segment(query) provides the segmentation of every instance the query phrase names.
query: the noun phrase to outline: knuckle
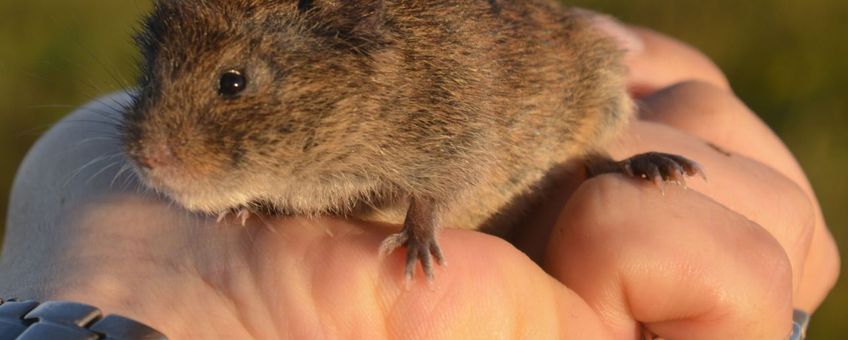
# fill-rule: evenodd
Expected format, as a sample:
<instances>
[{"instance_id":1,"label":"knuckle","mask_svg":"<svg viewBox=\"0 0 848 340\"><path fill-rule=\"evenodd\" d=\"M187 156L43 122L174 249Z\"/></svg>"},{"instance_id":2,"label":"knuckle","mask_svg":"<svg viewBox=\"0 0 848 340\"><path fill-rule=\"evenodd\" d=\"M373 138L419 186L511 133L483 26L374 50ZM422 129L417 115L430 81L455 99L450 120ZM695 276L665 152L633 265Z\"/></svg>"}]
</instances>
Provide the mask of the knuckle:
<instances>
[{"instance_id":1,"label":"knuckle","mask_svg":"<svg viewBox=\"0 0 848 340\"><path fill-rule=\"evenodd\" d=\"M714 116L719 118L728 115L734 114L742 110L749 111L747 107L732 93L709 82L701 80L688 80L673 85L668 89L670 94L681 98L686 103L696 103L693 107L699 114Z\"/></svg>"},{"instance_id":2,"label":"knuckle","mask_svg":"<svg viewBox=\"0 0 848 340\"><path fill-rule=\"evenodd\" d=\"M764 294L770 294L785 295L792 292L792 279L793 275L792 264L786 251L783 246L779 243L771 233L761 227L755 227L750 235L749 239L745 246L748 259L747 263L753 279L763 289L759 290Z\"/></svg>"},{"instance_id":3,"label":"knuckle","mask_svg":"<svg viewBox=\"0 0 848 340\"><path fill-rule=\"evenodd\" d=\"M615 176L600 176L586 181L568 202L565 215L561 217L571 238L578 240L582 243L608 242L619 234L624 217L623 208L626 204L623 200L627 197L622 191L625 184ZM618 207L612 209L613 204Z\"/></svg>"},{"instance_id":4,"label":"knuckle","mask_svg":"<svg viewBox=\"0 0 848 340\"><path fill-rule=\"evenodd\" d=\"M747 122L749 117L754 116L753 112L739 99L731 92L706 81L698 80L687 80L670 86L645 99L645 105L642 109L642 117L649 120L655 120L676 126L697 135L717 129L725 130L739 125L741 117L743 122Z\"/></svg>"},{"instance_id":5,"label":"knuckle","mask_svg":"<svg viewBox=\"0 0 848 340\"><path fill-rule=\"evenodd\" d=\"M774 231L789 239L787 241L792 242L792 246L805 248L810 244L816 221L816 207L812 200L802 188L793 181L780 175L783 180L772 182L776 194L772 195L773 199L770 203L772 209L780 215L777 220L782 222L782 230Z\"/></svg>"}]
</instances>

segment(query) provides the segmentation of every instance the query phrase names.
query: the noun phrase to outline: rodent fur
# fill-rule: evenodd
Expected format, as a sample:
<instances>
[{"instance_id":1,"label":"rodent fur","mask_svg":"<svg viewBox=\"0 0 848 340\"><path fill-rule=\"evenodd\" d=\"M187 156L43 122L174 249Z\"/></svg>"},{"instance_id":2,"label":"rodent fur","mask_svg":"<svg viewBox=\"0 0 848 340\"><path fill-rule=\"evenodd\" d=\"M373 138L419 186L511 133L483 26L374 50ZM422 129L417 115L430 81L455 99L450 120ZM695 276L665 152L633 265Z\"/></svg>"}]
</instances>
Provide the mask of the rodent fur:
<instances>
[{"instance_id":1,"label":"rodent fur","mask_svg":"<svg viewBox=\"0 0 848 340\"><path fill-rule=\"evenodd\" d=\"M353 0L277 1L267 0L157 0L137 39L142 52L140 88L122 126L126 151L138 164L166 152L168 161L154 167L138 167L144 181L190 210L216 214L237 207L268 207L275 211L303 215L338 214L401 223L411 197L425 197L438 203L438 224L458 228L476 228L503 209L512 199L528 191L554 166L595 152L620 130L632 109L623 79L622 52L612 39L594 28L588 16L546 0ZM248 87L236 98L222 98L215 89L221 71L230 68L242 69L249 78Z\"/></svg>"}]
</instances>

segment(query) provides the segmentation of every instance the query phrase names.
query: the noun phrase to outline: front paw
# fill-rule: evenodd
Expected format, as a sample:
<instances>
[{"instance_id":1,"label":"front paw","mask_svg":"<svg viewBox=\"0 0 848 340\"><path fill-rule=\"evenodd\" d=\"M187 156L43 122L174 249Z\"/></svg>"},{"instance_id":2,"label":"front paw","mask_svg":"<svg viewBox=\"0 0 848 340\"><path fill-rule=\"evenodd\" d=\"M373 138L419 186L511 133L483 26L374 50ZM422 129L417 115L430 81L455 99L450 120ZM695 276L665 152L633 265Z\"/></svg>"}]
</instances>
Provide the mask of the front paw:
<instances>
[{"instance_id":1,"label":"front paw","mask_svg":"<svg viewBox=\"0 0 848 340\"><path fill-rule=\"evenodd\" d=\"M409 229L405 229L400 232L387 237L381 244L379 252L380 258L384 258L402 246L406 248L407 252L405 264L405 278L408 284L412 280L415 269L417 263L420 262L425 275L428 281L432 281L434 278L433 258L438 265L444 265L445 261L440 247L433 233L427 234L423 237L413 232Z\"/></svg>"},{"instance_id":2,"label":"front paw","mask_svg":"<svg viewBox=\"0 0 848 340\"><path fill-rule=\"evenodd\" d=\"M634 156L619 162L618 165L620 172L631 177L636 177L651 181L660 187L666 182L673 182L681 185L686 186L685 177L698 175L707 181L706 176L701 166L696 162L681 156L671 154L655 152L650 152Z\"/></svg>"}]
</instances>

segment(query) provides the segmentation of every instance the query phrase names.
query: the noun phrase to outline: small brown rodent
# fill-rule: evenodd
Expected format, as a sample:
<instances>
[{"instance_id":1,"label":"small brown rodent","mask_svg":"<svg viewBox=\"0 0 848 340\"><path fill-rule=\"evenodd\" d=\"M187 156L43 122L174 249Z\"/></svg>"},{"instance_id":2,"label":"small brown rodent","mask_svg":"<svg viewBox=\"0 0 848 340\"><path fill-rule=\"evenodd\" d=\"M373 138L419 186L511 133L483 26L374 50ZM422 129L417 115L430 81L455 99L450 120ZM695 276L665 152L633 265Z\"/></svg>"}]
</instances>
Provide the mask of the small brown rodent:
<instances>
[{"instance_id":1,"label":"small brown rodent","mask_svg":"<svg viewBox=\"0 0 848 340\"><path fill-rule=\"evenodd\" d=\"M552 167L574 159L591 159L591 173L620 172L657 181L680 180L699 171L696 164L678 156L650 152L618 163L598 155L598 150L621 129L633 108L625 88L622 53L612 39L595 29L583 12L567 9L550 0L157 0L137 39L142 52L140 87L122 125L125 149L146 183L190 210L214 214L243 209L307 215L336 214L405 224L401 232L385 240L380 250L384 254L406 245L408 278L419 260L428 278L433 276L431 257L440 263L444 260L434 235L438 225L475 229L501 211L513 198L529 191Z\"/></svg>"}]
</instances>

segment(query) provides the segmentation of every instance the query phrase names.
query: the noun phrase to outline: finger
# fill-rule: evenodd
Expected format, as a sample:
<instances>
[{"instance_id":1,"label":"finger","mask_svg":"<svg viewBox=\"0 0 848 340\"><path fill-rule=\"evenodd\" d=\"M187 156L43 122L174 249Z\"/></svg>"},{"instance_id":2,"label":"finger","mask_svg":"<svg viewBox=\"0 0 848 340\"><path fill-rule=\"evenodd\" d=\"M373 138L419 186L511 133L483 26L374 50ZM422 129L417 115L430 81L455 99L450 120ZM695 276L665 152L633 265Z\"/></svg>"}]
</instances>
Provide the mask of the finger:
<instances>
[{"instance_id":1,"label":"finger","mask_svg":"<svg viewBox=\"0 0 848 340\"><path fill-rule=\"evenodd\" d=\"M643 119L671 126L703 139L726 151L758 161L773 168L799 185L810 201L815 220L814 234L804 266L804 273L801 279L798 301L798 307L812 311L819 305L835 283L838 275L839 262L835 242L827 227L815 195L802 169L786 147L780 140L756 115L734 96L720 88L704 82L684 82L659 91L643 99L642 114Z\"/></svg>"},{"instance_id":2,"label":"finger","mask_svg":"<svg viewBox=\"0 0 848 340\"><path fill-rule=\"evenodd\" d=\"M608 15L594 12L589 10L579 9L578 11L592 20L594 25L617 41L626 53L626 62L629 68L629 75L628 82L631 92L638 97L647 95L657 90L679 82L697 80L706 82L727 90L731 88L723 73L711 60L698 50L684 43L670 37L642 27L627 25Z\"/></svg>"},{"instance_id":3,"label":"finger","mask_svg":"<svg viewBox=\"0 0 848 340\"><path fill-rule=\"evenodd\" d=\"M840 267L839 252L832 234L823 223L818 223L814 232L808 255L806 259L797 293L795 307L811 314L820 306L836 284L839 277Z\"/></svg>"},{"instance_id":4,"label":"finger","mask_svg":"<svg viewBox=\"0 0 848 340\"><path fill-rule=\"evenodd\" d=\"M617 159L649 151L658 151L682 155L701 164L709 177L709 182L698 180L688 180L689 187L698 191L739 213L771 232L788 254L792 264L794 283L794 287L799 287L801 277L815 224L812 204L799 186L773 169L761 163L740 155L727 156L714 150L701 140L664 125L648 122L638 121L633 123L625 139L628 142L619 144L612 152Z\"/></svg>"},{"instance_id":5,"label":"finger","mask_svg":"<svg viewBox=\"0 0 848 340\"><path fill-rule=\"evenodd\" d=\"M790 332L792 311L790 265L782 248L769 233L757 225L699 193L671 186L662 196L652 188L614 176L602 176L587 182L568 203L551 238L545 265L549 272L583 297L613 330L616 339L636 338L640 321L658 336L674 339L784 339Z\"/></svg>"},{"instance_id":6,"label":"finger","mask_svg":"<svg viewBox=\"0 0 848 340\"><path fill-rule=\"evenodd\" d=\"M502 240L475 232L446 230L438 236L450 267L436 267L435 281L430 287L424 279L420 267L411 287L405 287L403 274L404 262L403 249L390 255L381 263L376 254L381 241L389 232L376 232L373 226L329 219L315 220L297 219L280 222L273 232L256 237L257 254L262 254L255 272L264 274L284 272L279 282L270 282L266 291L275 292L276 309L270 312L288 327L287 331L296 338L312 338L314 334L340 334L352 338L443 339L487 338L498 333L513 338L607 339L609 335L592 309L575 294L553 279L525 256Z\"/></svg>"},{"instance_id":7,"label":"finger","mask_svg":"<svg viewBox=\"0 0 848 340\"><path fill-rule=\"evenodd\" d=\"M808 181L794 159L778 139L761 121L746 108L748 117L728 117L721 115L707 119L690 113L694 111L689 102L674 110L667 110L672 114L665 118L674 118L689 124L687 131L699 131L703 139L715 141L716 145L733 145L735 152L740 152L774 167L800 185L806 192L814 207L816 225L808 258L805 262L799 290L797 303L799 308L811 311L818 307L835 284L839 273L839 260L835 240L826 225L817 200ZM712 105L732 104L744 107L729 91L730 85L717 66L701 53L683 43L643 28L633 27L629 31L614 22L610 31L613 36L617 36L624 46L638 46L628 54L631 92L639 98L669 86L683 82L696 82L712 88L714 93L721 93L725 98L719 101L702 99L701 104ZM728 139L735 137L735 142L722 141L722 136ZM735 120L746 121L750 124L741 124ZM717 113L729 111L712 110ZM694 116L698 118L685 120ZM734 120L727 124L729 118ZM652 101L657 98L645 99ZM735 128L733 132L726 131Z\"/></svg>"},{"instance_id":8,"label":"finger","mask_svg":"<svg viewBox=\"0 0 848 340\"><path fill-rule=\"evenodd\" d=\"M632 53L628 55L627 62L630 72L628 80L631 91L637 97L647 95L655 91L680 82L696 80L706 82L729 92L730 86L725 76L717 66L704 54L688 45L677 40L642 27L628 26L631 32L642 41L644 47L641 53Z\"/></svg>"},{"instance_id":9,"label":"finger","mask_svg":"<svg viewBox=\"0 0 848 340\"><path fill-rule=\"evenodd\" d=\"M781 141L747 106L731 93L708 83L696 81L689 81L670 86L642 99L640 107L640 118L651 121L669 125L710 142L728 151L741 154L771 166L796 182L809 188L802 170Z\"/></svg>"}]
</instances>

